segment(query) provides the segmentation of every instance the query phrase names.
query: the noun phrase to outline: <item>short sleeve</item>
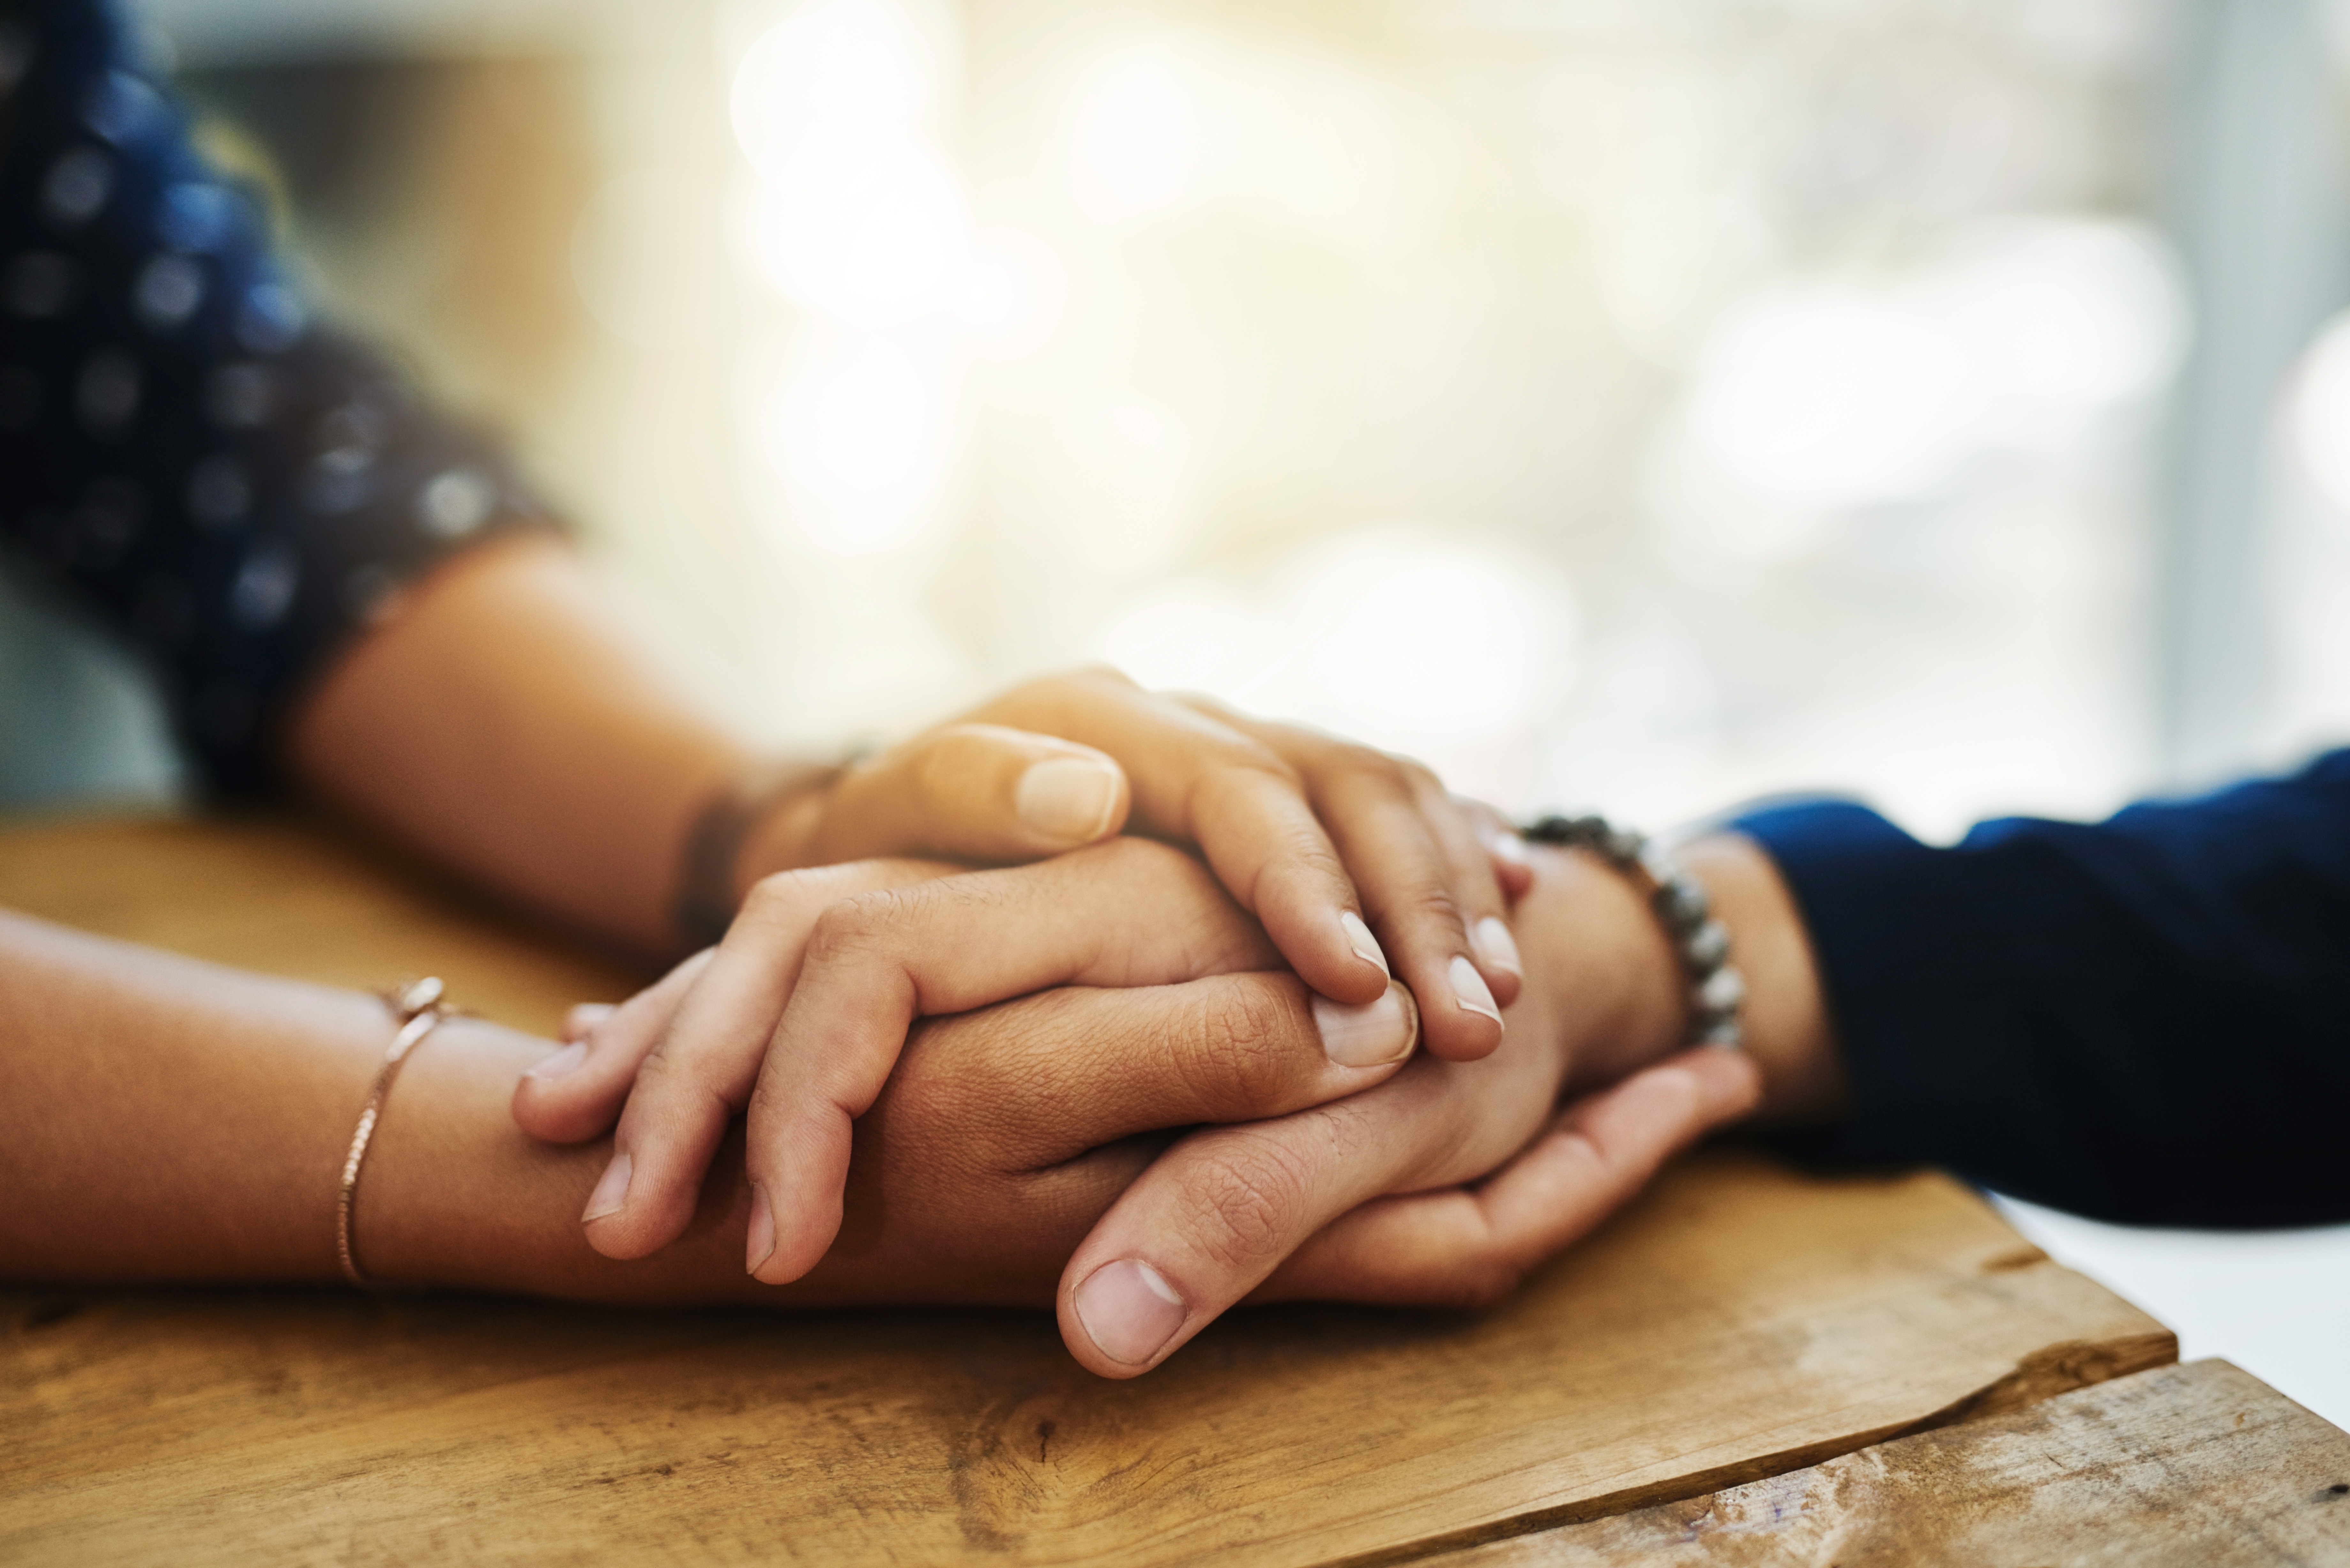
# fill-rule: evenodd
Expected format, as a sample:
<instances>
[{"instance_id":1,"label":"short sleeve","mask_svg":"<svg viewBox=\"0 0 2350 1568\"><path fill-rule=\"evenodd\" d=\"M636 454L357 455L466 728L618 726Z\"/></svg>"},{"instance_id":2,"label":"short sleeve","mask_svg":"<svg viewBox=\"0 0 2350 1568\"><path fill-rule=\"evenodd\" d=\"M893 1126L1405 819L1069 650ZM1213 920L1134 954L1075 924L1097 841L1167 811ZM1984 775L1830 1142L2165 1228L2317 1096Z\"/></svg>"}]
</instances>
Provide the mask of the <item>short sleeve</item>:
<instances>
[{"instance_id":1,"label":"short sleeve","mask_svg":"<svg viewBox=\"0 0 2350 1568\"><path fill-rule=\"evenodd\" d=\"M253 794L274 786L276 734L296 696L421 573L490 537L553 525L494 440L438 412L384 357L319 322L270 238L262 203L194 152L184 112L130 58L120 17L88 0L0 6L0 537L24 565L102 618L151 662L196 772L216 794Z\"/></svg>"}]
</instances>

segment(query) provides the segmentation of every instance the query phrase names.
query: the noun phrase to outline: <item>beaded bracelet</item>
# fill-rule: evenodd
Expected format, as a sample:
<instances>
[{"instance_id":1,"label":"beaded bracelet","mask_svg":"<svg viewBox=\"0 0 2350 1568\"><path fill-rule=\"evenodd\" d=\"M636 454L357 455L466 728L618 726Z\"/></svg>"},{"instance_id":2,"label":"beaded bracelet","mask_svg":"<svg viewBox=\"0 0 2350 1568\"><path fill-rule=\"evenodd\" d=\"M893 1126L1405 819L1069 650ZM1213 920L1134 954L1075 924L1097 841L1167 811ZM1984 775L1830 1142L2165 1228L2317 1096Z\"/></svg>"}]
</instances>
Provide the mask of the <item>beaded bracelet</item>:
<instances>
[{"instance_id":1,"label":"beaded bracelet","mask_svg":"<svg viewBox=\"0 0 2350 1568\"><path fill-rule=\"evenodd\" d=\"M337 1202L337 1252L342 1273L352 1283L367 1290L381 1287L360 1270L355 1256L352 1219L356 1190L362 1164L392 1081L410 1052L455 1011L445 1005L443 982L437 977L425 977L396 992L379 993L397 1024L394 1040L379 1067L343 1165Z\"/></svg>"},{"instance_id":2,"label":"beaded bracelet","mask_svg":"<svg viewBox=\"0 0 2350 1568\"><path fill-rule=\"evenodd\" d=\"M1600 815L1545 816L1522 830L1528 840L1563 847L1586 849L1644 887L1649 905L1666 929L1688 976L1690 1012L1688 1043L1733 1050L1743 1046L1742 1011L1748 991L1742 973L1730 963L1731 940L1727 927L1712 915L1706 889L1666 850L1637 831L1614 826Z\"/></svg>"}]
</instances>

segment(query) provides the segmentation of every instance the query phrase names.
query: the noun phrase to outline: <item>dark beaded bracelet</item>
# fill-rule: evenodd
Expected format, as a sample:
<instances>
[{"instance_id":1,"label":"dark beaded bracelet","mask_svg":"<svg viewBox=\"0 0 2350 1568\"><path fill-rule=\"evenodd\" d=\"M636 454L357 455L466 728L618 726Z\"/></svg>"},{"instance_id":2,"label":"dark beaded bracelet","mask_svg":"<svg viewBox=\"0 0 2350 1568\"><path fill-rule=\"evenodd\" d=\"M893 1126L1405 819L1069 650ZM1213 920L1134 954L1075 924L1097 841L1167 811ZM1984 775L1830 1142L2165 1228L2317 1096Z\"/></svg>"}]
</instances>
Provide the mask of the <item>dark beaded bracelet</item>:
<instances>
[{"instance_id":1,"label":"dark beaded bracelet","mask_svg":"<svg viewBox=\"0 0 2350 1568\"><path fill-rule=\"evenodd\" d=\"M1707 891L1669 853L1637 831L1617 826L1599 815L1545 816L1521 830L1527 840L1564 847L1586 849L1644 887L1650 906L1665 928L1688 974L1690 1014L1689 1043L1737 1050L1743 1044L1742 1006L1748 991L1742 974L1730 963L1731 939L1727 927L1712 914Z\"/></svg>"}]
</instances>

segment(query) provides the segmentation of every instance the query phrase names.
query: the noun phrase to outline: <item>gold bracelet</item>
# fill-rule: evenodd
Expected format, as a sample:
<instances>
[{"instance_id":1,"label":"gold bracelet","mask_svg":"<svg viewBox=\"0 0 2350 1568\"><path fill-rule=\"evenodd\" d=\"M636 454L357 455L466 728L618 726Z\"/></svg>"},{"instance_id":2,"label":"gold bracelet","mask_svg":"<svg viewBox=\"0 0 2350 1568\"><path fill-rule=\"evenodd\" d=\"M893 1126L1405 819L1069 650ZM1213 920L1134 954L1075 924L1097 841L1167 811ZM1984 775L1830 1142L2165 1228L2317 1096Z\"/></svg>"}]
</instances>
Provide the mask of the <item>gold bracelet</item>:
<instances>
[{"instance_id":1,"label":"gold bracelet","mask_svg":"<svg viewBox=\"0 0 2350 1568\"><path fill-rule=\"evenodd\" d=\"M343 1165L337 1207L337 1251L342 1272L352 1283L365 1289L379 1288L358 1266L354 1253L352 1220L355 1194L363 1159L391 1084L407 1054L453 1011L444 1005L444 985L439 977L425 977L396 992L380 993L398 1025L394 1039L376 1074Z\"/></svg>"}]
</instances>

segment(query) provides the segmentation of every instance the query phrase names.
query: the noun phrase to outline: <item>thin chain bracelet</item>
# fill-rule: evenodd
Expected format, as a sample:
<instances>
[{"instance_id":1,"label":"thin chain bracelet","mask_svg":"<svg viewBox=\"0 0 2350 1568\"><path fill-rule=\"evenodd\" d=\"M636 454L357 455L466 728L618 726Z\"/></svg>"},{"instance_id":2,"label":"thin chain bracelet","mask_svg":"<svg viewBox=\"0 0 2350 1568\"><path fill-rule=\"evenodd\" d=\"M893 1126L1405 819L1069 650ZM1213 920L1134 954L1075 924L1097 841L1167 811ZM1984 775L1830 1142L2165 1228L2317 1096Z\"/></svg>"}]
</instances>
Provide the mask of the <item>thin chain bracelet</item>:
<instances>
[{"instance_id":1,"label":"thin chain bracelet","mask_svg":"<svg viewBox=\"0 0 2350 1568\"><path fill-rule=\"evenodd\" d=\"M1637 831L1617 826L1595 814L1571 817L1546 815L1522 830L1527 840L1564 847L1586 849L1644 887L1648 904L1665 928L1688 976L1690 1015L1687 1042L1726 1049L1740 1049L1745 1041L1742 1013L1748 989L1742 972L1730 963L1731 940L1727 927L1712 914L1707 890L1666 850Z\"/></svg>"},{"instance_id":2,"label":"thin chain bracelet","mask_svg":"<svg viewBox=\"0 0 2350 1568\"><path fill-rule=\"evenodd\" d=\"M352 1220L355 1194L362 1163L393 1079L411 1051L456 1010L445 1006L443 983L439 977L424 977L398 991L379 993L397 1025L394 1040L377 1072L342 1168L337 1205L337 1252L341 1270L350 1282L366 1290L383 1288L361 1271L355 1259Z\"/></svg>"}]
</instances>

